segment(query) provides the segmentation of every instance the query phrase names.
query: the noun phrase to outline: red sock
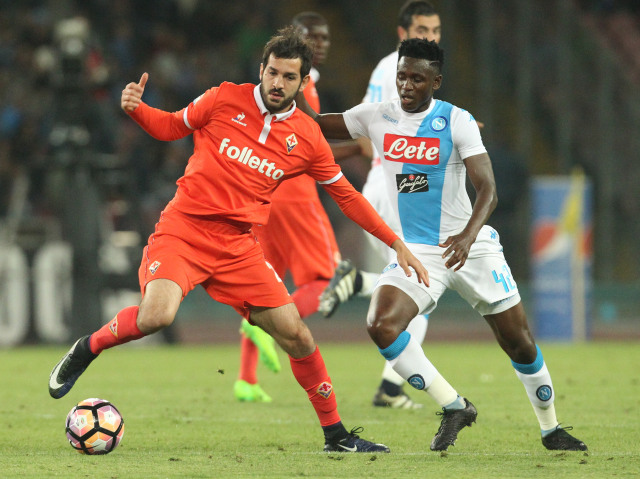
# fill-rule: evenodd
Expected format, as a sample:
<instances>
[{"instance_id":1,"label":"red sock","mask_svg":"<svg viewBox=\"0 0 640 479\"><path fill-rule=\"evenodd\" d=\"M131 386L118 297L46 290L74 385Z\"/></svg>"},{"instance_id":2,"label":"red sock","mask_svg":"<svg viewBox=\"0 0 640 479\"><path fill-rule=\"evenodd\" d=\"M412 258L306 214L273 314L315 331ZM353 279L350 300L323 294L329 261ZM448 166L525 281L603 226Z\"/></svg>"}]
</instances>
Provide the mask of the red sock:
<instances>
[{"instance_id":1,"label":"red sock","mask_svg":"<svg viewBox=\"0 0 640 479\"><path fill-rule=\"evenodd\" d=\"M257 384L258 380L257 379L258 349L256 345L248 338L243 334L241 334L240 351L241 351L240 358L240 369L238 379L243 380L251 384Z\"/></svg>"},{"instance_id":2,"label":"red sock","mask_svg":"<svg viewBox=\"0 0 640 479\"><path fill-rule=\"evenodd\" d=\"M296 291L291 296L297 308L302 319L303 319L318 311L319 303L319 298L322 293L329 283L329 280L319 279L305 284L296 289Z\"/></svg>"},{"instance_id":3,"label":"red sock","mask_svg":"<svg viewBox=\"0 0 640 479\"><path fill-rule=\"evenodd\" d=\"M100 354L103 350L146 336L138 328L136 323L139 307L137 306L131 306L120 311L112 320L90 336L90 349L95 354Z\"/></svg>"},{"instance_id":4,"label":"red sock","mask_svg":"<svg viewBox=\"0 0 640 479\"><path fill-rule=\"evenodd\" d=\"M306 357L298 359L290 357L290 362L292 371L298 382L307 392L309 398L317 414L322 426L329 426L337 423L341 420L337 410L337 404L334 391L323 359L318 348L312 354Z\"/></svg>"}]
</instances>

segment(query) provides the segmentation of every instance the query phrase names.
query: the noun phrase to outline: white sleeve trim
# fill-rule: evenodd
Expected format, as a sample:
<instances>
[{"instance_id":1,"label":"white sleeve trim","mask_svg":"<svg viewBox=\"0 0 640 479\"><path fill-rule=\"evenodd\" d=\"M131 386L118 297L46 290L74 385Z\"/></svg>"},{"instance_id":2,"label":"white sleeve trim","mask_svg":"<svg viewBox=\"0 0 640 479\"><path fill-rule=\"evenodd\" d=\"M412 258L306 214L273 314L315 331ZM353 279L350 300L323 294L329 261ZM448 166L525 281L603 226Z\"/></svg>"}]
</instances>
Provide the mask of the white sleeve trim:
<instances>
[{"instance_id":1,"label":"white sleeve trim","mask_svg":"<svg viewBox=\"0 0 640 479\"><path fill-rule=\"evenodd\" d=\"M325 184L331 184L339 180L343 175L342 171L341 173L340 171L337 175L330 179L325 181L318 181L318 184L324 185Z\"/></svg>"},{"instance_id":2,"label":"white sleeve trim","mask_svg":"<svg viewBox=\"0 0 640 479\"><path fill-rule=\"evenodd\" d=\"M188 107L186 108L185 109L183 115L183 120L185 124L189 129L194 130L195 130L189 123L187 116L188 111Z\"/></svg>"}]
</instances>

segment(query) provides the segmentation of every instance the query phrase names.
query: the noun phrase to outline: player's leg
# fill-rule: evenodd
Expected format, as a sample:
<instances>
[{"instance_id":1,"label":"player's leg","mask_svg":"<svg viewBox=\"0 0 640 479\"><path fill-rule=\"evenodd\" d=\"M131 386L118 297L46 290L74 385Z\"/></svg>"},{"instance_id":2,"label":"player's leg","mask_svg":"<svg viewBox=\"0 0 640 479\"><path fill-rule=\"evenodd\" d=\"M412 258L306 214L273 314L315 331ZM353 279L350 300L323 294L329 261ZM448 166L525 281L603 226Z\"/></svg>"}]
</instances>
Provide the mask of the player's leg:
<instances>
[{"instance_id":1,"label":"player's leg","mask_svg":"<svg viewBox=\"0 0 640 479\"><path fill-rule=\"evenodd\" d=\"M543 445L548 449L555 450L587 450L587 446L583 442L566 432L569 428L563 428L559 425L556 415L554 404L555 394L550 374L539 347L536 344L530 331L522 303L519 303L500 313L486 315L485 318L491 327L497 340L501 347L510 358L517 376L522 382L540 425Z\"/></svg>"},{"instance_id":2,"label":"player's leg","mask_svg":"<svg viewBox=\"0 0 640 479\"><path fill-rule=\"evenodd\" d=\"M369 335L378 347L380 352L397 373L416 389L425 391L443 408L441 425L430 446L432 450L445 450L454 443L460 430L474 423L477 415L475 407L466 399L458 395L457 391L445 380L426 356L421 346L406 329L409 322L418 312L426 309L433 300L416 285L412 286L405 281L405 287L411 290L412 295L393 285L383 284L375 290L368 312L367 323ZM413 300L418 296L419 305Z\"/></svg>"},{"instance_id":3,"label":"player's leg","mask_svg":"<svg viewBox=\"0 0 640 479\"><path fill-rule=\"evenodd\" d=\"M234 384L234 395L237 400L247 402L271 402L272 398L264 391L258 383L258 360L264 364L270 371L277 372L281 371L281 364L275 346L274 340L258 326L252 325L243 318L240 329L240 364L238 378ZM285 272L284 263L275 246L275 242L271 240L272 233L268 225L256 225L253 229L254 234L260 243L266 258L281 278Z\"/></svg>"},{"instance_id":4,"label":"player's leg","mask_svg":"<svg viewBox=\"0 0 640 479\"><path fill-rule=\"evenodd\" d=\"M390 362L385 360L385 365L383 369L381 382L376 393L373 398L372 404L377 407L389 407L397 409L414 409L423 408L422 404L414 402L403 390L405 379L395 372ZM425 338L428 322L428 315L416 315L410 322L406 330L417 343L421 345Z\"/></svg>"},{"instance_id":5,"label":"player's leg","mask_svg":"<svg viewBox=\"0 0 640 479\"><path fill-rule=\"evenodd\" d=\"M177 283L167 279L157 279L147 284L145 294L140 306L134 306L123 309L108 323L91 335L80 338L57 364L50 375L49 386L49 394L56 399L63 397L73 386L77 380L95 358L104 350L142 337L155 332L172 323L183 296L183 291Z\"/></svg>"},{"instance_id":6,"label":"player's leg","mask_svg":"<svg viewBox=\"0 0 640 479\"><path fill-rule=\"evenodd\" d=\"M242 322L240 346L240 365L238 377L234 384L234 396L238 401L245 402L272 402L272 398L264 391L258 383L257 372L257 368L259 356L259 350L254 341L247 336L242 329L254 328L270 339L273 344L273 339L258 327L250 325L244 318ZM280 368L280 364L278 359L278 372ZM275 352L271 344L271 348Z\"/></svg>"},{"instance_id":7,"label":"player's leg","mask_svg":"<svg viewBox=\"0 0 640 479\"><path fill-rule=\"evenodd\" d=\"M258 383L257 368L259 360L274 372L279 372L281 368L280 361L276 350L274 340L258 326L251 325L247 320L243 319L241 323L240 334L240 365L238 377L234 384L234 396L238 401L247 402L272 402L272 398L266 393Z\"/></svg>"},{"instance_id":8,"label":"player's leg","mask_svg":"<svg viewBox=\"0 0 640 479\"><path fill-rule=\"evenodd\" d=\"M255 324L259 325L272 336L285 352L289 354L292 371L298 382L306 391L309 399L316 412L325 435L325 451L348 452L389 452L388 448L381 444L376 444L359 438L354 430L348 432L345 428L338 413L335 393L322 356L309 330L300 317L294 304L290 303L276 308L252 308L250 318Z\"/></svg>"},{"instance_id":9,"label":"player's leg","mask_svg":"<svg viewBox=\"0 0 640 479\"><path fill-rule=\"evenodd\" d=\"M354 430L350 433L346 431L337 412L335 394L322 357L308 328L301 319L282 281L265 260L260 245L256 241L254 246L243 244L243 256L220 262L215 281L211 280L202 283L206 290L212 297L220 302L230 305L244 317L249 319L273 337L283 350L289 354L292 371L298 382L305 390L318 416L325 435L325 449L329 443L330 450L358 452L387 452L388 448L358 438Z\"/></svg>"}]
</instances>

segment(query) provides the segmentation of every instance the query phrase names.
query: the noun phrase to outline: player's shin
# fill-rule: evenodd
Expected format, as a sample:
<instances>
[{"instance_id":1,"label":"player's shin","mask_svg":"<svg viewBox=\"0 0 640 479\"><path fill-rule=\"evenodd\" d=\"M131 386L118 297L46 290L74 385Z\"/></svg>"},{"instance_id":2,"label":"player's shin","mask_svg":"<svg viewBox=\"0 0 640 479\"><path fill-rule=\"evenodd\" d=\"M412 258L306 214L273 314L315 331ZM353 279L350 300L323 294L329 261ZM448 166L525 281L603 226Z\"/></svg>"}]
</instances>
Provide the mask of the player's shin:
<instances>
[{"instance_id":1,"label":"player's shin","mask_svg":"<svg viewBox=\"0 0 640 479\"><path fill-rule=\"evenodd\" d=\"M422 344L426 335L428 320L428 315L418 315L413 319L411 320L406 330L418 344ZM382 379L390 382L399 386L404 385L405 379L397 374L389 362L387 361L383 370Z\"/></svg>"},{"instance_id":2,"label":"player's shin","mask_svg":"<svg viewBox=\"0 0 640 479\"><path fill-rule=\"evenodd\" d=\"M256 384L257 382L258 348L252 341L243 334L241 335L240 350L240 367L238 379L243 380L250 384Z\"/></svg>"},{"instance_id":3,"label":"player's shin","mask_svg":"<svg viewBox=\"0 0 640 479\"><path fill-rule=\"evenodd\" d=\"M90 348L93 354L100 354L103 350L141 338L145 336L137 327L138 306L132 306L123 309L108 323L90 336Z\"/></svg>"},{"instance_id":4,"label":"player's shin","mask_svg":"<svg viewBox=\"0 0 640 479\"><path fill-rule=\"evenodd\" d=\"M448 407L460 399L458 394L441 375L425 355L420 344L412 338L410 333L404 330L389 347L380 350L381 354L389 361L395 372L405 379L410 385L419 390L424 390L442 407Z\"/></svg>"},{"instance_id":5,"label":"player's shin","mask_svg":"<svg viewBox=\"0 0 640 479\"><path fill-rule=\"evenodd\" d=\"M555 396L551 378L541 352L538 346L536 346L537 352L536 360L530 364L521 364L512 362L516 374L523 384L529 399L540 424L541 431L546 431L554 429L558 426L554 405Z\"/></svg>"},{"instance_id":6,"label":"player's shin","mask_svg":"<svg viewBox=\"0 0 640 479\"><path fill-rule=\"evenodd\" d=\"M317 414L322 426L329 426L334 425L340 422L340 417L337 410L337 404L330 377L329 376L323 359L318 348L311 355L297 359L290 356L290 362L292 371L297 381L307 392L309 399Z\"/></svg>"}]
</instances>

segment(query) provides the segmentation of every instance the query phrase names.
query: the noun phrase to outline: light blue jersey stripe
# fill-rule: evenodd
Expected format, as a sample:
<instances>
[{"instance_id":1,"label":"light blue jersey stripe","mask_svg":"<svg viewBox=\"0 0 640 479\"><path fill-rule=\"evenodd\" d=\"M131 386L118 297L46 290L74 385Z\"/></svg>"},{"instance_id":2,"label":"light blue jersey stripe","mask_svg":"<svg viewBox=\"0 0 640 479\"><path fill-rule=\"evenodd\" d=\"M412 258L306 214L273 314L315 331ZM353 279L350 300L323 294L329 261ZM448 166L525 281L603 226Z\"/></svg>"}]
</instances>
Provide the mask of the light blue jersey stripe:
<instances>
[{"instance_id":1,"label":"light blue jersey stripe","mask_svg":"<svg viewBox=\"0 0 640 479\"><path fill-rule=\"evenodd\" d=\"M439 165L423 165L408 163L404 164L402 170L403 174L414 173L427 174L429 190L424 192L398 194L398 207L404 240L410 243L418 243L436 246L439 242L441 220L443 188L447 166L452 152L451 121L452 104L438 100L432 112L424 118L417 132L415 137L432 138L440 138ZM442 120L446 121L445 127Z\"/></svg>"}]
</instances>

